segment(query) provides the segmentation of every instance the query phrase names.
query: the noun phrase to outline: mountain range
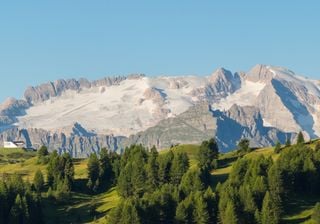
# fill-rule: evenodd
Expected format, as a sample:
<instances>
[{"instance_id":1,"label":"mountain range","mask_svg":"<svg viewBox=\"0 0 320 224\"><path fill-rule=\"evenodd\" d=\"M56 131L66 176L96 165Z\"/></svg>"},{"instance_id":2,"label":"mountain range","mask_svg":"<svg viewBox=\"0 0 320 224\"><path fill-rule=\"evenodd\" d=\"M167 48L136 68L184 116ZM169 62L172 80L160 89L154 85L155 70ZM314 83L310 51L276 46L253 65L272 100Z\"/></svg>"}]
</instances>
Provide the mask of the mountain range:
<instances>
[{"instance_id":1,"label":"mountain range","mask_svg":"<svg viewBox=\"0 0 320 224\"><path fill-rule=\"evenodd\" d=\"M274 144L278 141L284 143L287 139L294 140L298 132L303 131L305 138L315 138L320 136L320 82L298 75L286 68L266 65L257 65L247 72L232 72L223 68L218 68L211 76L171 76L149 77L142 74L106 78L94 81L83 79L58 80L33 87L28 87L25 91L23 99L9 98L0 105L0 142L11 140L24 140L29 147L37 147L41 145L47 145L51 151L55 149L61 153L66 151L75 157L86 157L93 152L97 152L103 147L121 152L125 147L131 144L143 144L149 147L156 146L159 150L178 144L194 144L215 136L221 151L229 151L236 148L237 142L242 138L248 138L252 147L260 147Z\"/></svg>"}]
</instances>

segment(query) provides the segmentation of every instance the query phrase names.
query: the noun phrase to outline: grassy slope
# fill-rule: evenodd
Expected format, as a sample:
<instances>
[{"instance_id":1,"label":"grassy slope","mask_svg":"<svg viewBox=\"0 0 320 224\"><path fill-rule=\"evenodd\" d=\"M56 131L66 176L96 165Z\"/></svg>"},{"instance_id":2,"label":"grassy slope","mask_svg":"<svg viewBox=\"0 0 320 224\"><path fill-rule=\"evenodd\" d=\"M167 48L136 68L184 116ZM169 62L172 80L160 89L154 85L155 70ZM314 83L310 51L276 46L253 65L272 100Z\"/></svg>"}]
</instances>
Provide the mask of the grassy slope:
<instances>
[{"instance_id":1,"label":"grassy slope","mask_svg":"<svg viewBox=\"0 0 320 224\"><path fill-rule=\"evenodd\" d=\"M71 199L65 204L56 204L54 201L46 199L46 194L44 193L43 207L44 219L48 223L89 223L93 221L91 219L92 215L92 209L95 210L96 223L106 223L104 218L108 211L117 205L120 198L119 197L115 188L113 188L106 192L98 195L93 195L81 193L87 181L87 160L76 159L74 160L75 170L75 183L76 187L75 191L71 193ZM37 162L36 153L32 152L27 152L21 149L0 149L0 174L12 174L16 173L20 175L26 180L32 181L35 173L39 168L46 176L46 166Z\"/></svg>"},{"instance_id":2,"label":"grassy slope","mask_svg":"<svg viewBox=\"0 0 320 224\"><path fill-rule=\"evenodd\" d=\"M72 198L68 204L62 205L57 205L53 202L46 199L43 207L45 219L52 223L62 222L69 223L83 222L90 223L91 211L93 207L96 215L96 223L106 223L105 216L109 210L116 206L120 199L115 188L110 189L108 192L93 196L88 194L80 193L82 187L86 184L87 172L87 160L74 160L75 168L75 179L79 189L72 193ZM38 164L35 157L29 158L35 154L30 154L21 150L11 151L0 149L0 156L2 163L0 163L0 173L17 173L22 174L25 179L32 180L34 174L37 169L41 169L45 173L45 166ZM312 212L312 208L319 199L312 197L302 197L293 199L286 207L286 213L283 219L284 223L310 223L310 216ZM230 153L222 154L219 159L219 168L212 172L214 184L225 181L232 168L232 164L240 157L235 151ZM165 153L172 149L174 153L182 152L186 152L190 159L190 167L196 166L197 162L196 156L199 149L198 145L180 145L175 147L161 151L160 155ZM271 156L275 161L279 156L273 152L273 148L261 148L244 156L248 158L256 158L260 155ZM12 153L22 153L22 159L19 163L13 164L9 163ZM313 148L316 142L313 142L309 144Z\"/></svg>"},{"instance_id":3,"label":"grassy slope","mask_svg":"<svg viewBox=\"0 0 320 224\"><path fill-rule=\"evenodd\" d=\"M284 208L285 212L283 219L283 223L289 223L296 224L301 223L308 224L312 224L310 219L314 205L318 202L320 202L320 198L311 196L302 196L300 197L292 198L289 202ZM236 152L229 152L231 153L222 154L219 159L219 163L220 167L212 172L214 183L222 182L226 180L232 168L233 163L240 157ZM258 149L245 155L245 157L253 159L259 157L257 156L263 155L267 157L270 156L275 160L279 157L279 154L275 154L273 148L267 147L269 148L264 148ZM314 148L316 144L319 140L306 143L312 148Z\"/></svg>"}]
</instances>

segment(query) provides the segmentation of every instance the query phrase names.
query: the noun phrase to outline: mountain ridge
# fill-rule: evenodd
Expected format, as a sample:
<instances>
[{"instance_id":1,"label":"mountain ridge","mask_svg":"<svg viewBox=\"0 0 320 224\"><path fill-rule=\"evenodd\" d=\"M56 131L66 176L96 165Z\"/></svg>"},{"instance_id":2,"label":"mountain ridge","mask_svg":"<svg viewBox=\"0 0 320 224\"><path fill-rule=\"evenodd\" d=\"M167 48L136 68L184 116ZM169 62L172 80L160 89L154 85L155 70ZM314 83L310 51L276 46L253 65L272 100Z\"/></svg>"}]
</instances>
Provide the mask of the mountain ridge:
<instances>
[{"instance_id":1,"label":"mountain ridge","mask_svg":"<svg viewBox=\"0 0 320 224\"><path fill-rule=\"evenodd\" d=\"M85 146L81 146L80 140L74 147L69 147L57 140L58 144L53 144L62 151L69 151L76 150L80 152L86 151L85 147L90 148L87 152L96 151L105 146L120 151L129 144L136 143L142 143L149 146L153 144L161 148L168 147L172 144L185 143L198 143L206 138L214 136L218 138L219 130L228 130L227 123L220 120L231 120L241 133L229 133L233 143L220 142L221 149L225 151L232 149L240 138L247 137L251 139L253 146L263 146L267 144L274 144L277 140L285 141L287 137L293 139L296 132L303 131L307 139L320 136L320 126L317 122L320 118L320 89L318 81L302 77L285 68L266 65L256 65L248 72L232 72L223 68L217 69L212 75L204 77L191 76L159 77L148 77L141 74L125 76L109 77L91 82L85 79L58 80L25 89L24 100L9 99L0 105L0 132L5 133L13 130L24 130L41 129L48 133L42 135L49 136L53 133L63 134L71 141L76 136L89 143ZM183 132L177 130L173 132L174 128L181 127L188 123L187 119L197 122L186 131L190 136L189 142ZM113 138L121 138L113 148L103 140L106 136ZM201 125L205 126L215 120L219 124L203 132L198 132ZM165 136L157 127L164 127L171 135ZM105 144L91 143L93 138ZM70 127L75 130L71 135ZM205 107L211 108L205 113ZM208 117L208 112L212 111L212 115ZM188 118L184 118L184 113L188 114ZM162 133L156 139L156 133ZM41 144L50 144L42 140ZM87 153L80 153L83 157ZM7 140L3 136L2 141ZM44 139L43 136L37 139ZM71 152L74 155L80 154Z\"/></svg>"}]
</instances>

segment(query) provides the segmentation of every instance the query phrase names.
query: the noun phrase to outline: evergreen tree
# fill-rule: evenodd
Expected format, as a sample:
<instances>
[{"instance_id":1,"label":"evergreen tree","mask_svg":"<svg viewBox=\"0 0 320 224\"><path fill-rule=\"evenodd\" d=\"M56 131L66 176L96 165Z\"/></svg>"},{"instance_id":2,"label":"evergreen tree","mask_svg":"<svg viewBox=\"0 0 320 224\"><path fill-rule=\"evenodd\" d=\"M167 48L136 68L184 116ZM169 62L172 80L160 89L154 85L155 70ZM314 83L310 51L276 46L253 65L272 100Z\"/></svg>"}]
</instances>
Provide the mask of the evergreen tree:
<instances>
[{"instance_id":1,"label":"evergreen tree","mask_svg":"<svg viewBox=\"0 0 320 224\"><path fill-rule=\"evenodd\" d=\"M291 145L291 141L289 137L288 137L285 144L286 147L290 147Z\"/></svg>"},{"instance_id":2,"label":"evergreen tree","mask_svg":"<svg viewBox=\"0 0 320 224\"><path fill-rule=\"evenodd\" d=\"M107 223L112 224L116 224L120 223L121 217L122 213L121 215L124 205L124 201L121 201L118 205L109 212L107 218L106 216L107 220Z\"/></svg>"},{"instance_id":3,"label":"evergreen tree","mask_svg":"<svg viewBox=\"0 0 320 224\"><path fill-rule=\"evenodd\" d=\"M140 216L139 218L137 207L133 201L131 200L133 199L129 199L124 202L123 208L121 214L121 218L119 223L126 224L137 224L141 223L140 220Z\"/></svg>"},{"instance_id":4,"label":"evergreen tree","mask_svg":"<svg viewBox=\"0 0 320 224\"><path fill-rule=\"evenodd\" d=\"M43 190L44 182L44 178L42 173L41 170L37 170L34 177L33 184L37 192L41 192L42 188Z\"/></svg>"},{"instance_id":5,"label":"evergreen tree","mask_svg":"<svg viewBox=\"0 0 320 224\"><path fill-rule=\"evenodd\" d=\"M279 167L277 164L274 164L270 169L268 173L268 182L270 195L279 210L279 214L281 214L281 210L282 196L284 192L283 181L283 179L280 168Z\"/></svg>"},{"instance_id":6,"label":"evergreen tree","mask_svg":"<svg viewBox=\"0 0 320 224\"><path fill-rule=\"evenodd\" d=\"M202 181L200 176L201 174L199 170L200 169L191 169L187 171L182 178L181 182L179 187L185 195L189 195L191 192L200 191L204 190L204 185Z\"/></svg>"},{"instance_id":7,"label":"evergreen tree","mask_svg":"<svg viewBox=\"0 0 320 224\"><path fill-rule=\"evenodd\" d=\"M173 157L174 159L174 155L171 149L169 152L164 155L160 157L160 155L158 158L159 170L158 174L159 178L159 183L162 184L169 183L170 181L170 173Z\"/></svg>"},{"instance_id":8,"label":"evergreen tree","mask_svg":"<svg viewBox=\"0 0 320 224\"><path fill-rule=\"evenodd\" d=\"M198 157L199 162L198 164L200 168L206 168L211 169L214 167L215 163L214 161L218 158L218 155L219 151L218 146L214 138L212 138L208 141L204 141L202 142L199 150Z\"/></svg>"},{"instance_id":9,"label":"evergreen tree","mask_svg":"<svg viewBox=\"0 0 320 224\"><path fill-rule=\"evenodd\" d=\"M320 222L320 204L319 202L317 203L316 204L313 210L312 219L314 222L314 223L319 224Z\"/></svg>"},{"instance_id":10,"label":"evergreen tree","mask_svg":"<svg viewBox=\"0 0 320 224\"><path fill-rule=\"evenodd\" d=\"M250 145L250 141L248 139L244 138L240 140L238 144L238 150L242 152L250 152L251 150L249 146Z\"/></svg>"},{"instance_id":11,"label":"evergreen tree","mask_svg":"<svg viewBox=\"0 0 320 224\"><path fill-rule=\"evenodd\" d=\"M195 223L200 224L204 224L209 223L210 219L209 213L208 210L208 206L202 195L204 193L200 192L202 193L195 194L195 199L194 197L195 203L195 208L193 213L194 221Z\"/></svg>"},{"instance_id":12,"label":"evergreen tree","mask_svg":"<svg viewBox=\"0 0 320 224\"><path fill-rule=\"evenodd\" d=\"M228 201L227 204L223 219L222 218L222 223L225 224L236 224L238 223L238 219L234 204L233 203L232 201Z\"/></svg>"},{"instance_id":13,"label":"evergreen tree","mask_svg":"<svg viewBox=\"0 0 320 224\"><path fill-rule=\"evenodd\" d=\"M87 163L88 169L88 182L87 186L92 190L97 190L98 180L100 172L100 166L98 158L96 154L94 153L92 153L89 158L88 165Z\"/></svg>"},{"instance_id":14,"label":"evergreen tree","mask_svg":"<svg viewBox=\"0 0 320 224\"><path fill-rule=\"evenodd\" d=\"M117 188L120 195L125 198L133 195L133 188L131 180L132 165L130 162L123 170L122 168L120 175L118 179Z\"/></svg>"},{"instance_id":15,"label":"evergreen tree","mask_svg":"<svg viewBox=\"0 0 320 224\"><path fill-rule=\"evenodd\" d=\"M305 142L305 141L303 133L300 131L297 137L297 143L298 145L306 143Z\"/></svg>"},{"instance_id":16,"label":"evergreen tree","mask_svg":"<svg viewBox=\"0 0 320 224\"><path fill-rule=\"evenodd\" d=\"M279 152L280 154L281 148L281 143L279 142L277 142L274 149L274 152L278 154Z\"/></svg>"},{"instance_id":17,"label":"evergreen tree","mask_svg":"<svg viewBox=\"0 0 320 224\"><path fill-rule=\"evenodd\" d=\"M49 154L48 150L46 146L42 146L39 150L38 148L37 155L38 159L38 163L45 164L47 164L49 159Z\"/></svg>"},{"instance_id":18,"label":"evergreen tree","mask_svg":"<svg viewBox=\"0 0 320 224\"><path fill-rule=\"evenodd\" d=\"M49 153L48 150L46 146L41 146L38 150L37 152L38 158L41 158L46 156L50 154Z\"/></svg>"},{"instance_id":19,"label":"evergreen tree","mask_svg":"<svg viewBox=\"0 0 320 224\"><path fill-rule=\"evenodd\" d=\"M170 171L170 175L171 183L175 185L179 185L181 181L182 177L188 169L189 167L189 159L186 153L179 153L175 154L173 159Z\"/></svg>"},{"instance_id":20,"label":"evergreen tree","mask_svg":"<svg viewBox=\"0 0 320 224\"><path fill-rule=\"evenodd\" d=\"M71 156L69 154L65 154L64 157L65 161L64 166L64 179L66 186L67 184L68 190L68 191L72 191L71 190L73 186L74 180L74 173L75 175L74 167Z\"/></svg>"},{"instance_id":21,"label":"evergreen tree","mask_svg":"<svg viewBox=\"0 0 320 224\"><path fill-rule=\"evenodd\" d=\"M147 178L147 182L149 190L154 190L159 184L159 179L158 175L159 165L157 160L158 156L158 153L155 147L152 147L150 151L150 153L146 167Z\"/></svg>"},{"instance_id":22,"label":"evergreen tree","mask_svg":"<svg viewBox=\"0 0 320 224\"><path fill-rule=\"evenodd\" d=\"M280 213L279 209L274 201L270 195L269 191L267 191L265 196L263 202L261 213L261 223L264 224L278 224L280 219Z\"/></svg>"},{"instance_id":23,"label":"evergreen tree","mask_svg":"<svg viewBox=\"0 0 320 224\"><path fill-rule=\"evenodd\" d=\"M105 186L110 185L113 181L114 176L112 168L112 162L108 151L106 148L102 148L99 154L100 158L99 160L100 162L100 172L99 177L100 181L100 185Z\"/></svg>"},{"instance_id":24,"label":"evergreen tree","mask_svg":"<svg viewBox=\"0 0 320 224\"><path fill-rule=\"evenodd\" d=\"M10 214L10 223L27 223L27 221L29 217L27 202L25 197L21 197L20 194L18 194L15 200L14 204L11 209Z\"/></svg>"},{"instance_id":25,"label":"evergreen tree","mask_svg":"<svg viewBox=\"0 0 320 224\"><path fill-rule=\"evenodd\" d=\"M175 218L176 222L180 224L193 223L192 216L191 214L190 216L190 207L188 207L192 205L185 205L187 204L183 201L179 203L176 209L176 214Z\"/></svg>"}]
</instances>

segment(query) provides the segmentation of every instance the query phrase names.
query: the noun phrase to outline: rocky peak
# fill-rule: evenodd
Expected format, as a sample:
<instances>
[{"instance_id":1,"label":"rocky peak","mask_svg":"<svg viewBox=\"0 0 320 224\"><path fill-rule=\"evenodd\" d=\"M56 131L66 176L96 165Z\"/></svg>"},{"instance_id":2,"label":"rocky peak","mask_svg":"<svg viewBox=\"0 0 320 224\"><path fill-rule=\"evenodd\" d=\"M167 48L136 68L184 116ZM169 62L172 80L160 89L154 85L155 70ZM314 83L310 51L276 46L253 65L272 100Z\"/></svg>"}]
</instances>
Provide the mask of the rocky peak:
<instances>
[{"instance_id":1,"label":"rocky peak","mask_svg":"<svg viewBox=\"0 0 320 224\"><path fill-rule=\"evenodd\" d=\"M246 78L246 80L254 82L269 82L275 77L275 73L271 71L270 70L270 66L259 64L255 66L247 73Z\"/></svg>"},{"instance_id":2,"label":"rocky peak","mask_svg":"<svg viewBox=\"0 0 320 224\"><path fill-rule=\"evenodd\" d=\"M207 96L213 96L214 98L218 97L224 97L231 93L235 92L241 85L241 81L240 77L237 73L233 74L229 71L223 68L218 68L209 78L209 82L207 86L205 87L205 91Z\"/></svg>"},{"instance_id":3,"label":"rocky peak","mask_svg":"<svg viewBox=\"0 0 320 224\"><path fill-rule=\"evenodd\" d=\"M74 79L66 79L68 80L60 79L55 81L42 84L38 86L32 87L28 87L25 92L24 96L26 100L29 104L36 104L47 100L53 97L61 96L62 93L68 90L80 91L87 88L104 86L119 85L123 80L130 79L135 79L143 77L143 75L131 75L127 76L108 77L90 82L86 79L82 78L78 80Z\"/></svg>"}]
</instances>

